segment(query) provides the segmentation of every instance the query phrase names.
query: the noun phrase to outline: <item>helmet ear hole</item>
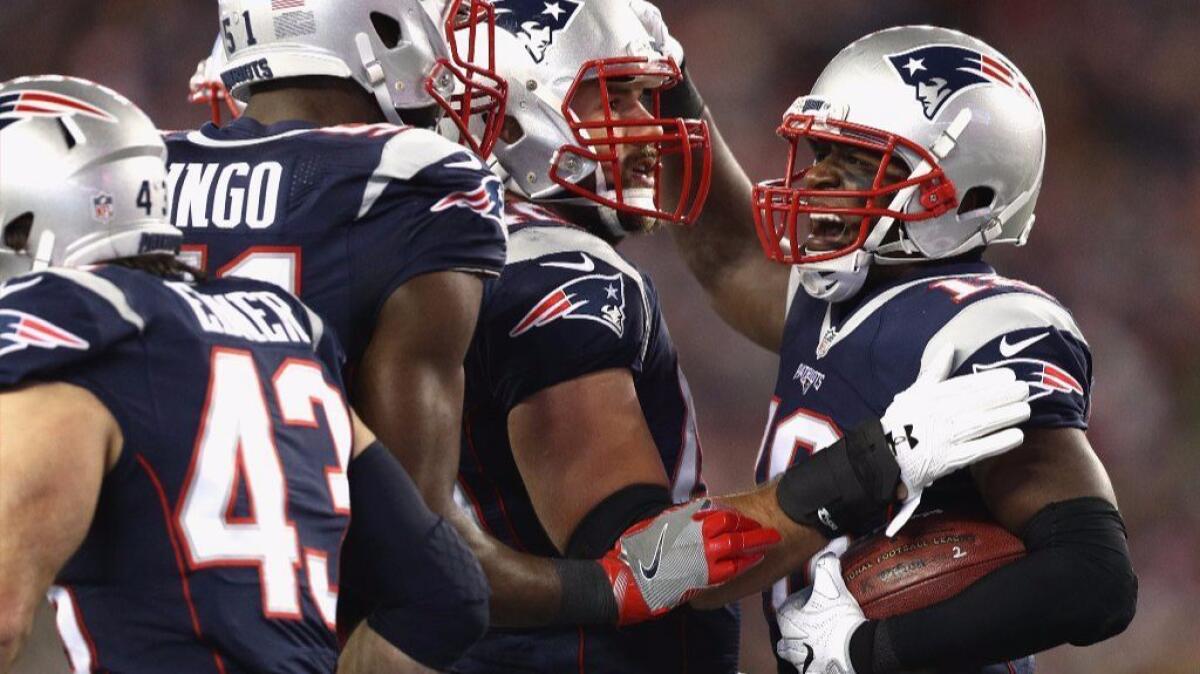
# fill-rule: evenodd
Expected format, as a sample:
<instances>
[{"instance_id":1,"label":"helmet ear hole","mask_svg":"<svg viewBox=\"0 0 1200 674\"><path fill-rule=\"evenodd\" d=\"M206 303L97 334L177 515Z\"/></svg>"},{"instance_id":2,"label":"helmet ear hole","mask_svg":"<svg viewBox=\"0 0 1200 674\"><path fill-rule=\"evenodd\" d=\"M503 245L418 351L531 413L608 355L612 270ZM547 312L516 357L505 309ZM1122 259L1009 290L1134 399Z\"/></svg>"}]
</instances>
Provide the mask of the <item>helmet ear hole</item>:
<instances>
[{"instance_id":1,"label":"helmet ear hole","mask_svg":"<svg viewBox=\"0 0 1200 674\"><path fill-rule=\"evenodd\" d=\"M994 202L995 196L995 192L992 188L985 186L976 186L967 190L961 200L957 213L961 215L968 212L988 207Z\"/></svg>"},{"instance_id":2,"label":"helmet ear hole","mask_svg":"<svg viewBox=\"0 0 1200 674\"><path fill-rule=\"evenodd\" d=\"M525 136L524 130L519 121L514 117L510 115L505 117L504 124L499 138L508 144L512 144L518 141Z\"/></svg>"},{"instance_id":3,"label":"helmet ear hole","mask_svg":"<svg viewBox=\"0 0 1200 674\"><path fill-rule=\"evenodd\" d=\"M393 49L398 45L402 37L401 27L398 20L385 14L378 12L370 12L370 19L377 35L386 48Z\"/></svg>"},{"instance_id":4,"label":"helmet ear hole","mask_svg":"<svg viewBox=\"0 0 1200 674\"><path fill-rule=\"evenodd\" d=\"M21 251L27 248L29 237L34 219L34 214L31 212L27 212L14 219L4 226L2 238L4 246L12 250Z\"/></svg>"}]
</instances>

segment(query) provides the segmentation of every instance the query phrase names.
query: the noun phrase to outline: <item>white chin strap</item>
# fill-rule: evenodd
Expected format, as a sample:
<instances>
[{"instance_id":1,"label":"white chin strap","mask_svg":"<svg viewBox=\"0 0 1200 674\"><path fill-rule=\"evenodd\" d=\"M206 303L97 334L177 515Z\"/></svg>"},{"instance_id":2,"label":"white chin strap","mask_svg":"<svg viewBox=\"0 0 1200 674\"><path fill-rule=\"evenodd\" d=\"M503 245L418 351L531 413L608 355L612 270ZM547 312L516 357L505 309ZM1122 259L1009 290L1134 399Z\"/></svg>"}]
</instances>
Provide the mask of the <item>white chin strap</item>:
<instances>
[{"instance_id":1,"label":"white chin strap","mask_svg":"<svg viewBox=\"0 0 1200 674\"><path fill-rule=\"evenodd\" d=\"M806 293L816 299L833 303L847 300L859 292L865 283L873 256L862 250L856 251L828 261L802 265L799 270L799 280Z\"/></svg>"}]
</instances>

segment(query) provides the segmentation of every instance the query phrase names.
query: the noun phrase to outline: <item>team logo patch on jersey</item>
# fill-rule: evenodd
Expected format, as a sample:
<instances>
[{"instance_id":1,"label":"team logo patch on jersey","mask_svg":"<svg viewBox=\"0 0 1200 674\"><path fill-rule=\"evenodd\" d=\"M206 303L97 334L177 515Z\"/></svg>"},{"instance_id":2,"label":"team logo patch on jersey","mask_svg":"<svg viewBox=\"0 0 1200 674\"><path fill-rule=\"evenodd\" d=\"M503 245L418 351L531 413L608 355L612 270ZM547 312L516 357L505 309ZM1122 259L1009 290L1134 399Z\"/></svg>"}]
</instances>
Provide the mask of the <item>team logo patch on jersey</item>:
<instances>
[{"instance_id":1,"label":"team logo patch on jersey","mask_svg":"<svg viewBox=\"0 0 1200 674\"><path fill-rule=\"evenodd\" d=\"M995 84L1019 89L1032 99L1032 92L1012 67L975 50L953 45L929 45L885 57L904 83L914 88L916 98L923 106L924 116L933 121L948 102L963 92L977 86Z\"/></svg>"},{"instance_id":2,"label":"team logo patch on jersey","mask_svg":"<svg viewBox=\"0 0 1200 674\"><path fill-rule=\"evenodd\" d=\"M468 192L463 191L453 192L440 200L430 208L431 212L440 212L455 207L467 208L503 227L503 187L501 181L494 176L487 176L483 180L479 188Z\"/></svg>"},{"instance_id":3,"label":"team logo patch on jersey","mask_svg":"<svg viewBox=\"0 0 1200 674\"><path fill-rule=\"evenodd\" d=\"M1033 358L1011 358L993 363L972 365L975 373L1002 367L1013 370L1019 380L1028 384L1032 389L1029 397L1030 401L1057 393L1084 396L1085 392L1081 383L1062 368L1050 362Z\"/></svg>"},{"instance_id":4,"label":"team logo patch on jersey","mask_svg":"<svg viewBox=\"0 0 1200 674\"><path fill-rule=\"evenodd\" d=\"M624 285L620 273L612 275L594 274L575 279L560 286L543 297L510 331L509 336L515 338L533 329L560 319L577 319L598 322L614 332L619 337L623 336L625 317Z\"/></svg>"},{"instance_id":5,"label":"team logo patch on jersey","mask_svg":"<svg viewBox=\"0 0 1200 674\"><path fill-rule=\"evenodd\" d=\"M515 35L536 63L541 63L545 58L548 48L552 45L556 33L566 28L583 4L580 0L496 0L496 26Z\"/></svg>"},{"instance_id":6,"label":"team logo patch on jersey","mask_svg":"<svg viewBox=\"0 0 1200 674\"><path fill-rule=\"evenodd\" d=\"M801 363L798 367L793 376L793 381L798 381L801 386L803 395L807 395L810 390L819 390L824 380L825 375L806 364Z\"/></svg>"},{"instance_id":7,"label":"team logo patch on jersey","mask_svg":"<svg viewBox=\"0 0 1200 674\"><path fill-rule=\"evenodd\" d=\"M59 118L77 115L109 123L117 123L116 117L104 110L78 99L49 91L27 90L10 94L0 95L0 130L20 120L35 118Z\"/></svg>"},{"instance_id":8,"label":"team logo patch on jersey","mask_svg":"<svg viewBox=\"0 0 1200 674\"><path fill-rule=\"evenodd\" d=\"M44 349L65 348L85 351L90 346L87 341L41 318L21 311L4 309L0 311L0 358L10 353L23 350L31 346Z\"/></svg>"}]
</instances>

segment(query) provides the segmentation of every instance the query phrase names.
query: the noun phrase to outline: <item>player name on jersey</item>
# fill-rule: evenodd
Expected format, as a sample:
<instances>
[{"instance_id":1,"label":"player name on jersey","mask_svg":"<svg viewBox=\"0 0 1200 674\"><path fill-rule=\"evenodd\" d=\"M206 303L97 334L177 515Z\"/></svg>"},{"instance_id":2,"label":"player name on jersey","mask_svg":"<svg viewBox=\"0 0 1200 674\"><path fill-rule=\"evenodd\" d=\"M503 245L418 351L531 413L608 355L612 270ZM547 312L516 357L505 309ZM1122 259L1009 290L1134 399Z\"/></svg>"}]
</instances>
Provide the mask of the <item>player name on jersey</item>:
<instances>
[{"instance_id":1,"label":"player name on jersey","mask_svg":"<svg viewBox=\"0 0 1200 674\"><path fill-rule=\"evenodd\" d=\"M211 224L217 228L232 229L243 223L251 229L264 229L276 223L284 167L278 162L271 161L254 164L244 162L222 163L178 163L170 165L168 177L171 193L177 195L174 224L180 228L206 228Z\"/></svg>"},{"instance_id":2,"label":"player name on jersey","mask_svg":"<svg viewBox=\"0 0 1200 674\"><path fill-rule=\"evenodd\" d=\"M194 313L202 329L206 332L242 338L259 343L283 343L312 344L311 338L288 304L275 293L268 291L247 292L241 291L211 295L198 292L186 283L169 281L166 285L182 297Z\"/></svg>"}]
</instances>

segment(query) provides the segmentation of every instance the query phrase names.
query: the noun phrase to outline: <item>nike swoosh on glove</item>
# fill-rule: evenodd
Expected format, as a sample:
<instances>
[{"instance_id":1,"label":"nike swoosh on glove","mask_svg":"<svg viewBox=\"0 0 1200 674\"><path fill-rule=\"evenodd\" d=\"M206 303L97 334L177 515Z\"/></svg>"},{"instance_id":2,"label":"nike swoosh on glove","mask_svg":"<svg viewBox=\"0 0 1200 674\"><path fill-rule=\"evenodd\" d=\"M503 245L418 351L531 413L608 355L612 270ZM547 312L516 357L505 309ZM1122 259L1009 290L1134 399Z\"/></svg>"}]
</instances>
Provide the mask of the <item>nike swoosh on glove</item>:
<instances>
[{"instance_id":1,"label":"nike swoosh on glove","mask_svg":"<svg viewBox=\"0 0 1200 674\"><path fill-rule=\"evenodd\" d=\"M688 601L701 590L726 582L761 561L767 549L781 540L778 533L733 509L714 506L709 499L698 499L666 510L654 517L638 522L623 533L612 550L599 560L610 581L618 607L618 625L629 625L659 616Z\"/></svg>"},{"instance_id":2,"label":"nike swoosh on glove","mask_svg":"<svg viewBox=\"0 0 1200 674\"><path fill-rule=\"evenodd\" d=\"M792 664L803 674L854 674L849 655L850 640L856 628L866 620L861 608L843 583L839 557L832 553L828 553L817 559L813 585L789 597L779 608L777 618L782 637L777 646L778 655Z\"/></svg>"},{"instance_id":3,"label":"nike swoosh on glove","mask_svg":"<svg viewBox=\"0 0 1200 674\"><path fill-rule=\"evenodd\" d=\"M881 424L900 468L901 480L909 492L897 514L887 526L886 534L891 537L907 522L918 506L923 490L939 479L964 467L1015 448L1023 442L1023 432L1014 426L1027 420L1031 412L1028 402L1029 387L1007 368L998 368L948 379L954 360L954 348L947 346L936 352L911 386L897 395L881 417Z\"/></svg>"}]
</instances>

